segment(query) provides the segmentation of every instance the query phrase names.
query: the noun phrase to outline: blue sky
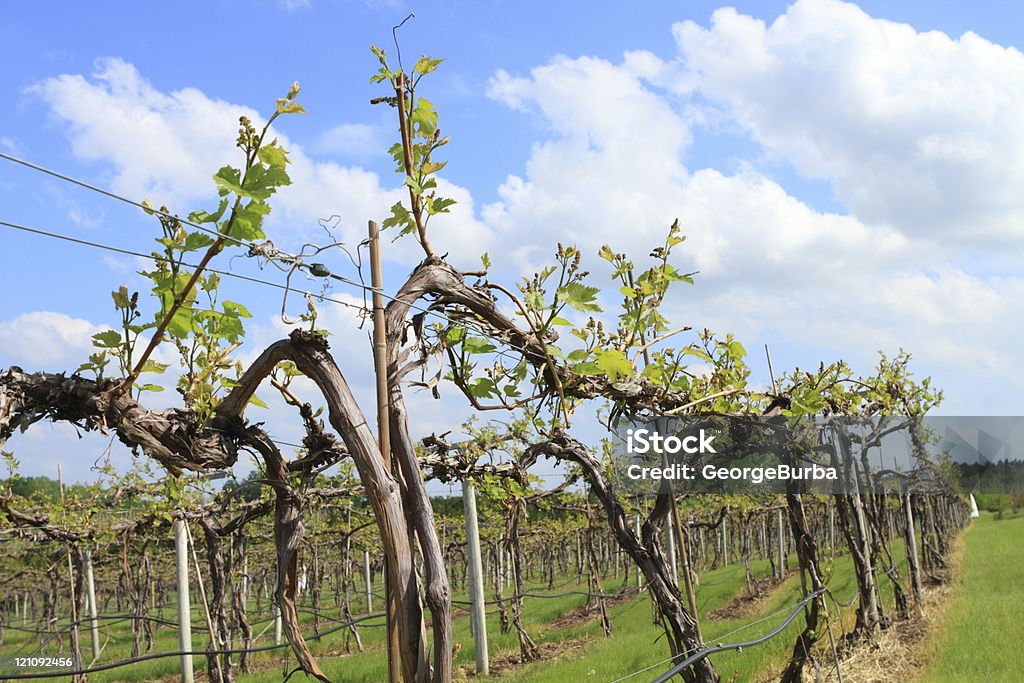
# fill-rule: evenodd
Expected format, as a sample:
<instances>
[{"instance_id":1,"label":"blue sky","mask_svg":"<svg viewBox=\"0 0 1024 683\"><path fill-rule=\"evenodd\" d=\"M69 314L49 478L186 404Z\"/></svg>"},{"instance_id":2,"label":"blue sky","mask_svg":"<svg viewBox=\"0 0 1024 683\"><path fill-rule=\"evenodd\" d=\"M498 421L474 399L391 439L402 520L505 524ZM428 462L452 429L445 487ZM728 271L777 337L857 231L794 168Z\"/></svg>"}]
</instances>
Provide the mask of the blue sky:
<instances>
[{"instance_id":1,"label":"blue sky","mask_svg":"<svg viewBox=\"0 0 1024 683\"><path fill-rule=\"evenodd\" d=\"M777 369L845 358L867 371L877 349L913 351L918 369L946 388L948 414L1019 414L1024 373L1019 366L1024 279L1019 265L1024 232L1024 56L1018 50L1024 7L999 3L782 2L712 3L536 3L268 2L179 3L172 8L140 3L12 4L0 25L1 150L132 197L164 202L180 213L212 205L211 173L230 158L238 113L264 112L298 79L309 115L286 119L277 131L293 150L295 186L283 193L270 225L271 237L288 249L318 235L317 217L341 214L340 232L349 242L361 239L367 218L384 218L399 189L385 150L394 138L391 111L367 103L381 92L367 83L375 67L370 42L392 51L391 27L415 11L399 34L406 63L423 52L448 60L424 85L453 141L446 151L445 187L461 204L438 228L433 241L467 269L489 250L507 282L543 263L556 241L575 242L592 253L604 242L642 255L676 216L689 236L681 264L702 274L668 303L675 323L735 332L752 352L769 343ZM115 322L107 293L121 284L141 287L133 259L0 229L0 367L71 371L89 352L89 335ZM146 252L157 225L138 210L0 160L0 219ZM9 443L28 473L52 473L59 460L72 477L85 479L106 441L40 425ZM362 397L371 396L368 346L345 308L325 310L343 366ZM253 308L247 354L283 334L279 296L268 288L227 283L228 295ZM451 390L441 402L415 397L414 428L423 431L456 427L466 408ZM413 245L397 244L386 254L388 281L395 285L416 260ZM281 275L237 258L221 266L278 281ZM270 423L280 439L299 437L287 414L276 410ZM759 382L768 379L758 355L751 359ZM359 302L358 292L335 289L335 296Z\"/></svg>"}]
</instances>

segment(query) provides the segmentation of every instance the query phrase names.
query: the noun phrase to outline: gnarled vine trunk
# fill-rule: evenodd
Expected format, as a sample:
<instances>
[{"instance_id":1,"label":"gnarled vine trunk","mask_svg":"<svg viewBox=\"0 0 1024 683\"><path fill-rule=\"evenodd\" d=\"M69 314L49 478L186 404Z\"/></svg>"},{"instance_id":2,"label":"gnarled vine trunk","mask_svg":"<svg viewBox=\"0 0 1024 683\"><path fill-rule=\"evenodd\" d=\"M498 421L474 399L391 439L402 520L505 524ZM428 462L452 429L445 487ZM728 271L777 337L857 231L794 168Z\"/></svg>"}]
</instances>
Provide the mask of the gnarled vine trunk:
<instances>
[{"instance_id":1,"label":"gnarled vine trunk","mask_svg":"<svg viewBox=\"0 0 1024 683\"><path fill-rule=\"evenodd\" d=\"M671 576L671 571L658 547L658 537L662 520L668 514L671 496L666 494L659 496L655 508L642 530L643 540L637 538L610 481L605 477L598 461L583 444L566 435L559 435L552 439L532 446L525 451L521 460L523 466L528 466L541 455L578 464L593 492L602 503L606 518L619 545L631 557L645 577L650 594L661 612L669 645L674 658L682 659L688 653L699 651L703 646L698 632L696 619L684 608L681 595ZM716 683L719 679L710 661L705 658L680 672L689 683Z\"/></svg>"}]
</instances>

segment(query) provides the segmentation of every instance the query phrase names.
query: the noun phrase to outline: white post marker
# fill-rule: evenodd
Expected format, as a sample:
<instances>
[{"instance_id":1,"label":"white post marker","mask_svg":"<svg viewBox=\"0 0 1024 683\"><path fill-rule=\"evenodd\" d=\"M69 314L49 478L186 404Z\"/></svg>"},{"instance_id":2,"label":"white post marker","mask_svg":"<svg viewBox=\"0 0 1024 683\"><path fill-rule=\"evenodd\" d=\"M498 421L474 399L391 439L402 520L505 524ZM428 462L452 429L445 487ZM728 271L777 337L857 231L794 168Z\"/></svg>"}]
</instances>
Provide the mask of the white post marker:
<instances>
[{"instance_id":1,"label":"white post marker","mask_svg":"<svg viewBox=\"0 0 1024 683\"><path fill-rule=\"evenodd\" d=\"M85 574L88 604L87 606L90 622L91 641L93 661L98 660L100 653L100 644L98 624L98 614L91 549L84 549Z\"/></svg>"},{"instance_id":2,"label":"white post marker","mask_svg":"<svg viewBox=\"0 0 1024 683\"><path fill-rule=\"evenodd\" d=\"M489 666L486 625L484 607L484 593L482 563L475 492L475 487L470 480L462 480L464 510L467 533L467 548L469 556L471 612L471 623L475 643L476 663L476 671L478 675L489 675Z\"/></svg>"},{"instance_id":3,"label":"white post marker","mask_svg":"<svg viewBox=\"0 0 1024 683\"><path fill-rule=\"evenodd\" d=\"M274 639L275 645L279 645L283 643L282 624L282 614L280 606L276 601L276 597L275 596L274 609Z\"/></svg>"},{"instance_id":4,"label":"white post marker","mask_svg":"<svg viewBox=\"0 0 1024 683\"><path fill-rule=\"evenodd\" d=\"M189 565L187 537L183 520L175 518L173 526L175 545L179 638L179 649L183 653L180 657L181 683L194 683L193 670L192 643L189 588Z\"/></svg>"},{"instance_id":5,"label":"white post marker","mask_svg":"<svg viewBox=\"0 0 1024 683\"><path fill-rule=\"evenodd\" d=\"M372 574L370 560L370 556L368 550L364 550L364 571L365 593L366 598L367 614L372 613L372 601L373 597L372 590Z\"/></svg>"}]
</instances>

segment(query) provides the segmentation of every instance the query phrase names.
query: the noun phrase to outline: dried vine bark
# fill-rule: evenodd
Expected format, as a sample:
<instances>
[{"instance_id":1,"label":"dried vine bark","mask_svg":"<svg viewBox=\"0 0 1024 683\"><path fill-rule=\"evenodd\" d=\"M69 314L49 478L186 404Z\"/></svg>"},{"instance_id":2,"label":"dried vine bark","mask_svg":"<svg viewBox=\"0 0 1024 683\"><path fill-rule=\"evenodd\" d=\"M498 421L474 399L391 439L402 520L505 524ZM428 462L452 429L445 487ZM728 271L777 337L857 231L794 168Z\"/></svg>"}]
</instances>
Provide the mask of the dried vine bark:
<instances>
[{"instance_id":1,"label":"dried vine bark","mask_svg":"<svg viewBox=\"0 0 1024 683\"><path fill-rule=\"evenodd\" d=\"M216 526L209 518L200 519L200 525L203 529L208 568L208 574L210 585L210 617L213 630L209 635L209 642L207 646L207 668L209 680L213 683L230 683L234 682L233 665L230 654L217 655L213 653L219 650L231 650L231 636L226 609L226 587L228 579L220 535Z\"/></svg>"},{"instance_id":2,"label":"dried vine bark","mask_svg":"<svg viewBox=\"0 0 1024 683\"><path fill-rule=\"evenodd\" d=\"M522 624L522 597L525 590L522 565L522 552L519 535L519 525L521 514L525 509L525 503L521 500L513 500L505 508L505 532L504 545L508 555L509 568L512 576L514 594L511 600L511 622L516 630L520 653L520 662L528 662L540 658L539 649Z\"/></svg>"},{"instance_id":3,"label":"dried vine bark","mask_svg":"<svg viewBox=\"0 0 1024 683\"><path fill-rule=\"evenodd\" d=\"M400 636L400 655L406 680L425 680L429 667L422 641L423 623L407 518L412 518L406 512L398 482L386 467L375 439L344 378L329 352L326 339L319 335L295 331L290 339L277 342L266 349L241 378L238 385L219 407L219 414L226 417L239 416L260 383L280 361L291 359L299 370L317 385L327 404L330 423L342 438L352 458L374 511L397 605L396 619ZM293 554L284 593L294 597L295 568ZM278 503L297 515L298 501L286 496L284 503L278 488ZM297 516L289 521L289 525L302 524ZM265 446L274 447L267 439Z\"/></svg>"},{"instance_id":4,"label":"dried vine bark","mask_svg":"<svg viewBox=\"0 0 1024 683\"><path fill-rule=\"evenodd\" d=\"M240 634L242 652L239 658L239 669L242 674L250 673L251 654L249 650L253 647L253 631L249 621L246 606L251 579L248 573L247 550L248 538L243 529L239 529L233 536L231 547L232 558L232 566L240 576L240 580L232 583L231 604L232 616Z\"/></svg>"},{"instance_id":5,"label":"dried vine bark","mask_svg":"<svg viewBox=\"0 0 1024 683\"><path fill-rule=\"evenodd\" d=\"M801 581L805 595L821 590L825 586L821 578L817 543L814 538L803 504L803 499L798 482L790 481L787 485L786 500L790 525L801 572ZM805 605L805 627L796 639L790 659L780 679L780 683L800 683L803 679L803 668L812 657L812 646L821 638L819 623L825 596L821 595ZM809 591L807 584L809 579L810 584Z\"/></svg>"},{"instance_id":6,"label":"dried vine bark","mask_svg":"<svg viewBox=\"0 0 1024 683\"><path fill-rule=\"evenodd\" d=\"M600 579L600 570L595 545L595 516L587 505L586 552L588 583L588 590L590 594L590 599L596 599L601 620L603 632L606 637L612 637L612 626L609 618L606 601Z\"/></svg>"},{"instance_id":7,"label":"dried vine bark","mask_svg":"<svg viewBox=\"0 0 1024 683\"><path fill-rule=\"evenodd\" d=\"M247 431L247 444L257 450L264 459L268 477L275 492L274 539L278 562L278 568L275 595L282 619L282 628L302 669L324 683L330 683L330 679L323 674L312 655L299 629L299 621L295 603L297 584L297 551L304 532L301 514L301 503L294 489L289 485L284 461L276 447L264 433L251 429Z\"/></svg>"},{"instance_id":8,"label":"dried vine bark","mask_svg":"<svg viewBox=\"0 0 1024 683\"><path fill-rule=\"evenodd\" d=\"M211 682L230 683L234 680L233 662L230 653L224 652L218 656L212 652L232 649L233 634L228 614L227 590L232 572L232 548L225 554L221 540L240 532L247 523L269 512L269 504L257 503L223 525L216 524L210 515L199 517L199 523L203 530L211 592L209 608L213 627L207 649L212 653L207 655L208 676ZM247 639L251 641L251 632L246 621L245 626L248 631ZM244 603L241 607L242 620L245 622ZM239 611L236 605L232 607L236 615Z\"/></svg>"},{"instance_id":9,"label":"dried vine bark","mask_svg":"<svg viewBox=\"0 0 1024 683\"><path fill-rule=\"evenodd\" d=\"M859 596L855 627L848 636L852 640L871 633L879 622L878 597L873 569L871 564L870 541L871 530L866 521L858 483L857 464L852 457L849 437L841 430L834 430L838 458L833 460L833 464L840 466L845 488L850 492L836 495L836 504L841 528L853 561Z\"/></svg>"},{"instance_id":10,"label":"dried vine bark","mask_svg":"<svg viewBox=\"0 0 1024 683\"><path fill-rule=\"evenodd\" d=\"M0 376L0 446L17 430L24 431L38 420L67 421L87 431L115 432L120 441L135 452L142 451L174 474L185 470L200 471L229 467L237 460L237 443L221 429L224 425L220 420L208 425L202 425L196 415L186 410L150 411L129 396L114 391L118 385L113 381L99 382L75 375L67 376L61 373L27 373L13 366Z\"/></svg>"},{"instance_id":11,"label":"dried vine bark","mask_svg":"<svg viewBox=\"0 0 1024 683\"><path fill-rule=\"evenodd\" d=\"M18 429L24 430L41 419L67 421L87 430L114 431L124 444L153 458L174 474L186 469L196 471L228 467L237 460L239 444L254 448L268 461L271 478L276 480L275 536L280 564L277 595L281 602L285 633L303 669L325 681L302 638L294 605L295 579L295 552L302 530L300 500L286 483L288 471L279 453L262 429L244 426L243 411L259 384L281 360L290 360L319 386L329 409L330 422L347 445L373 508L397 595L402 667L409 680L425 680L429 669L422 641L423 625L407 519L399 484L385 467L377 444L344 379L327 350L326 340L317 335L294 333L291 339L277 342L264 351L218 408L218 414L206 425L188 410L150 411L125 393L116 391L118 384L112 381L98 382L84 378L53 373L27 373L14 366L0 376L0 446ZM441 662L450 661L450 653L439 655Z\"/></svg>"},{"instance_id":12,"label":"dried vine bark","mask_svg":"<svg viewBox=\"0 0 1024 683\"><path fill-rule=\"evenodd\" d=\"M684 652L694 652L704 647L697 631L697 621L684 608L681 595L671 576L671 572L657 545L657 538L661 520L668 512L668 506L664 505L659 517L652 516L644 526L642 543L635 535L610 481L605 477L599 462L581 442L561 433L550 440L528 447L521 458L522 465L527 468L541 455L575 463L581 467L584 477L605 509L605 515L618 543L629 555L644 574L650 593L661 612L667 626L666 634L674 657L682 657ZM685 680L691 683L716 683L719 679L710 661L706 658L681 672Z\"/></svg>"}]
</instances>

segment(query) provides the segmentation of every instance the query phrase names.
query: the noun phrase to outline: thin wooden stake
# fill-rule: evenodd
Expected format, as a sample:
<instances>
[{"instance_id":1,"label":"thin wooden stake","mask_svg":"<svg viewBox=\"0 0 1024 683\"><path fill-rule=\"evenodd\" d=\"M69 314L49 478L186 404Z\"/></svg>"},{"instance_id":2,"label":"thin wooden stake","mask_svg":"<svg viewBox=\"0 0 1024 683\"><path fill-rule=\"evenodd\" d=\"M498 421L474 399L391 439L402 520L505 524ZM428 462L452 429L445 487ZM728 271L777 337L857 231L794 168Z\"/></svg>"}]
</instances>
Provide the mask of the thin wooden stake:
<instances>
[{"instance_id":1,"label":"thin wooden stake","mask_svg":"<svg viewBox=\"0 0 1024 683\"><path fill-rule=\"evenodd\" d=\"M383 284L378 225L372 219L368 224L371 273L373 316L373 346L376 381L377 415L378 425L378 445L386 468L393 473L393 467L390 436L389 385L388 378L386 328L382 290ZM387 611L387 645L390 683L400 683L401 677L400 648L393 592L389 581L384 581L385 600Z\"/></svg>"},{"instance_id":2,"label":"thin wooden stake","mask_svg":"<svg viewBox=\"0 0 1024 683\"><path fill-rule=\"evenodd\" d=\"M72 636L73 650L72 654L76 662L81 662L79 617L77 606L77 597L75 589L75 575L70 546L66 554L69 576L69 586L72 617ZM61 507L64 512L63 517L66 523L66 512L61 464L58 462L57 466L60 502ZM74 676L71 680L76 681L84 680L83 676Z\"/></svg>"},{"instance_id":3,"label":"thin wooden stake","mask_svg":"<svg viewBox=\"0 0 1024 683\"><path fill-rule=\"evenodd\" d=\"M768 345L765 343L765 350L767 361L769 373L773 389L773 393L777 394L778 392L777 384L773 372L771 358Z\"/></svg>"},{"instance_id":4,"label":"thin wooden stake","mask_svg":"<svg viewBox=\"0 0 1024 683\"><path fill-rule=\"evenodd\" d=\"M639 543L643 546L643 542L641 532L641 522L640 515L638 512L635 516L635 533ZM643 575L638 564L636 570L636 579L637 589L640 590L643 588Z\"/></svg>"},{"instance_id":5,"label":"thin wooden stake","mask_svg":"<svg viewBox=\"0 0 1024 683\"><path fill-rule=\"evenodd\" d=\"M220 647L220 633L215 629L210 611L197 553L195 547L194 541L187 523L183 517L182 522L187 543L191 549L191 553L195 568L198 586L205 617L210 638L216 648ZM221 666L221 662L215 660L215 666L219 672ZM280 606L277 613L280 614Z\"/></svg>"},{"instance_id":6,"label":"thin wooden stake","mask_svg":"<svg viewBox=\"0 0 1024 683\"><path fill-rule=\"evenodd\" d=\"M785 546L784 528L783 523L783 513L781 508L776 509L778 546L777 550L778 554L778 570L780 582L785 577L784 566L786 557Z\"/></svg>"}]
</instances>

